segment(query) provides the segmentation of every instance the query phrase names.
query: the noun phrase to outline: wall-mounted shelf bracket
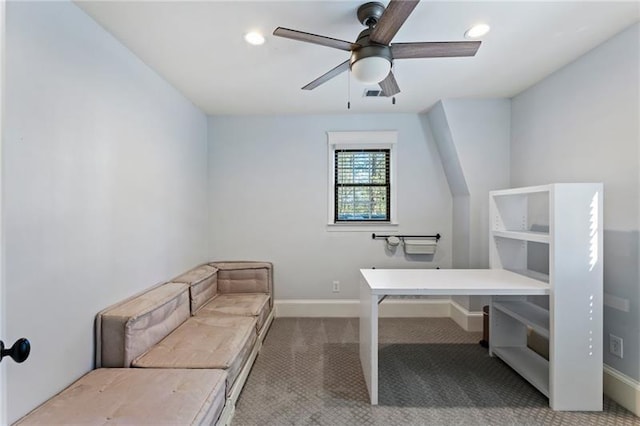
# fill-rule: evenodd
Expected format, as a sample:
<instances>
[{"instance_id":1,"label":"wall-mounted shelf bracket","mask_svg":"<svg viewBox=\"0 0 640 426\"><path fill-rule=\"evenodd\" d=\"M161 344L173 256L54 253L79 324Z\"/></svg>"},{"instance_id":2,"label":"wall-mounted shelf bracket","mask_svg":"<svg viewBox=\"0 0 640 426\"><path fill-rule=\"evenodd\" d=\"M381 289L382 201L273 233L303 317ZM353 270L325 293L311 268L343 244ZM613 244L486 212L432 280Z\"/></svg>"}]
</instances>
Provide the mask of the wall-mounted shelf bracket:
<instances>
[{"instance_id":1,"label":"wall-mounted shelf bracket","mask_svg":"<svg viewBox=\"0 0 640 426\"><path fill-rule=\"evenodd\" d=\"M398 238L404 241L404 239L409 239L413 238L420 239L434 239L438 242L441 237L440 233L433 235L381 235L373 233L372 235L372 239L385 239L393 236Z\"/></svg>"}]
</instances>

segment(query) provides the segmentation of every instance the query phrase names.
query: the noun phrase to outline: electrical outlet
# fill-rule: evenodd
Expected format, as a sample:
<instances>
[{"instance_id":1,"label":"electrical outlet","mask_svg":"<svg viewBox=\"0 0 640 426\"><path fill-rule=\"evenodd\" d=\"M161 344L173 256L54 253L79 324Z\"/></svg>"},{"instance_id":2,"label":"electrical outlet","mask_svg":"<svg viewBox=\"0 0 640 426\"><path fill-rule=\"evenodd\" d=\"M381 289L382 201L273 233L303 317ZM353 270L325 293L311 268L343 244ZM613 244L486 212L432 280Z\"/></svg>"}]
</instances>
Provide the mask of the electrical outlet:
<instances>
[{"instance_id":1,"label":"electrical outlet","mask_svg":"<svg viewBox=\"0 0 640 426\"><path fill-rule=\"evenodd\" d=\"M340 291L340 282L338 281L333 281L333 285L332 290L334 293L339 293Z\"/></svg>"},{"instance_id":2,"label":"electrical outlet","mask_svg":"<svg viewBox=\"0 0 640 426\"><path fill-rule=\"evenodd\" d=\"M619 337L612 334L610 334L609 337L609 349L611 354L620 358L623 358L623 339Z\"/></svg>"}]
</instances>

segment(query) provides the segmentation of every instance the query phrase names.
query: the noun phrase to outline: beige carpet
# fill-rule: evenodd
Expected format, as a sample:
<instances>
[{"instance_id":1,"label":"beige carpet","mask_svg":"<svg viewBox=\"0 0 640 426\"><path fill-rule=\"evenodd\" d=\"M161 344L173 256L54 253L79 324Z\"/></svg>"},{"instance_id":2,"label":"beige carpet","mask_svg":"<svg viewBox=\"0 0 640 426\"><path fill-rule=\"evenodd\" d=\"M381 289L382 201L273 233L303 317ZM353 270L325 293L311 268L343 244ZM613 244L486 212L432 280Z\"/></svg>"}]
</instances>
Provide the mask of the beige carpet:
<instances>
[{"instance_id":1,"label":"beige carpet","mask_svg":"<svg viewBox=\"0 0 640 426\"><path fill-rule=\"evenodd\" d=\"M553 412L548 407L548 399L498 359L489 357L487 351L478 344L480 333L465 333L451 319L382 319L380 323L380 404L373 408L368 402L368 396L360 366L358 351L358 319L278 318L274 322L238 402L233 425L551 425L640 425L640 419L606 397L604 412Z\"/></svg>"}]
</instances>

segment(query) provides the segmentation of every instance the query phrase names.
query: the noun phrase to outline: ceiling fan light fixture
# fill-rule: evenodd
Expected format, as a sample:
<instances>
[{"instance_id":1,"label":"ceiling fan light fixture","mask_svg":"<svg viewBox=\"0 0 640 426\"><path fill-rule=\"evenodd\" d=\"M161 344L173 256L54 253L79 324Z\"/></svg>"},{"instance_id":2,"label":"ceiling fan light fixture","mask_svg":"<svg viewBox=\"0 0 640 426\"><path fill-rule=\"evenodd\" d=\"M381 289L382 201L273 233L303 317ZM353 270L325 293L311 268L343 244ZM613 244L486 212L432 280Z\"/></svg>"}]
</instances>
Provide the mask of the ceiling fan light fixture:
<instances>
[{"instance_id":1,"label":"ceiling fan light fixture","mask_svg":"<svg viewBox=\"0 0 640 426\"><path fill-rule=\"evenodd\" d=\"M356 79L366 84L378 84L386 97L391 97L401 92L391 68L396 59L456 57L469 57L475 55L482 41L467 41L391 43L396 34L421 0L390 0L386 7L382 3L370 1L358 7L357 14L358 20L368 28L361 31L355 42L351 42L321 35L280 27L274 30L272 35L350 52L350 58L331 69L303 87L302 90L312 90L348 70L352 72ZM488 24L483 27L477 27L467 31L466 37L479 37L489 29Z\"/></svg>"},{"instance_id":2,"label":"ceiling fan light fixture","mask_svg":"<svg viewBox=\"0 0 640 426\"><path fill-rule=\"evenodd\" d=\"M246 42L252 45L260 45L264 44L265 40L264 36L261 34L257 32L250 32L246 34L245 34L244 38Z\"/></svg>"},{"instance_id":3,"label":"ceiling fan light fixture","mask_svg":"<svg viewBox=\"0 0 640 426\"><path fill-rule=\"evenodd\" d=\"M468 39L476 39L481 37L485 35L490 31L490 26L487 24L481 23L475 25L470 28L465 32L464 37Z\"/></svg>"},{"instance_id":4,"label":"ceiling fan light fixture","mask_svg":"<svg viewBox=\"0 0 640 426\"><path fill-rule=\"evenodd\" d=\"M373 84L378 83L386 78L391 69L391 63L386 57L372 56L368 56L360 59L351 64L351 70L356 79L366 84Z\"/></svg>"}]
</instances>

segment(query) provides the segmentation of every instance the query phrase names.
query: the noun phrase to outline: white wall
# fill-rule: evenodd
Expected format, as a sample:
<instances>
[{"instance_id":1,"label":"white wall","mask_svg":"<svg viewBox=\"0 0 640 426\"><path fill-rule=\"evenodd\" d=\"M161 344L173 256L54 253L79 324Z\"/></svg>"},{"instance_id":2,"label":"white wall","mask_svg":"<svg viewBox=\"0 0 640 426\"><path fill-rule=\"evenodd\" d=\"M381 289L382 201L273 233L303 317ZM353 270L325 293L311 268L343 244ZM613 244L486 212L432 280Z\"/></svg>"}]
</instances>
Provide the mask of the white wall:
<instances>
[{"instance_id":1,"label":"white wall","mask_svg":"<svg viewBox=\"0 0 640 426\"><path fill-rule=\"evenodd\" d=\"M509 184L509 165L511 109L510 99L447 99L439 102L426 115L432 127L453 198L453 228L454 239L453 250L454 268L489 268L488 234L489 220L488 194L490 190L507 188ZM452 298L468 310L480 312L483 304L489 303L487 298L460 296Z\"/></svg>"},{"instance_id":2,"label":"white wall","mask_svg":"<svg viewBox=\"0 0 640 426\"><path fill-rule=\"evenodd\" d=\"M463 172L460 160L442 101L438 101L422 118L433 135L452 197L452 267L458 269L469 268L470 256L470 205L469 188Z\"/></svg>"},{"instance_id":3,"label":"white wall","mask_svg":"<svg viewBox=\"0 0 640 426\"><path fill-rule=\"evenodd\" d=\"M274 262L276 299L352 299L358 297L358 269L372 267L451 267L451 197L435 145L430 132L417 114L358 115L338 115L250 117L231 116L209 117L209 180L211 219L210 254L211 259L262 259ZM443 237L432 262L422 261L423 256L407 260L401 250L394 254L386 253L383 240L371 240L371 232L336 232L327 230L328 153L326 132L348 130L398 130L397 162L398 168L398 232L405 234L441 233ZM340 280L342 289L341 293L331 293L333 280Z\"/></svg>"},{"instance_id":4,"label":"white wall","mask_svg":"<svg viewBox=\"0 0 640 426\"><path fill-rule=\"evenodd\" d=\"M447 99L442 101L465 180L466 180L470 197L470 235L469 268L489 268L489 263L489 211L488 194L490 190L509 188L509 167L511 108L511 103L509 99Z\"/></svg>"},{"instance_id":5,"label":"white wall","mask_svg":"<svg viewBox=\"0 0 640 426\"><path fill-rule=\"evenodd\" d=\"M207 158L206 117L72 3L62 2L8 2L7 7L6 127L2 163L2 198L6 281L7 331L3 338L11 343L23 335L32 341L32 356L23 364L8 363L8 421L13 421L93 368L93 320L97 311L139 290L168 279L206 259Z\"/></svg>"},{"instance_id":6,"label":"white wall","mask_svg":"<svg viewBox=\"0 0 640 426\"><path fill-rule=\"evenodd\" d=\"M605 333L605 363L637 380L640 379L640 277L639 271L640 183L640 106L640 25L636 24L514 98L512 102L511 182L514 187L555 182L604 181L604 293L627 309L619 310L605 305L604 329ZM624 360L609 355L608 333L622 337L624 341Z\"/></svg>"},{"instance_id":7,"label":"white wall","mask_svg":"<svg viewBox=\"0 0 640 426\"><path fill-rule=\"evenodd\" d=\"M4 115L5 81L5 52L6 2L0 2L0 141L4 139ZM2 230L0 226L0 340L4 339L5 334L6 297L4 279L4 261L2 260L4 253ZM5 369L6 363L0 363L0 425L7 424L6 413L6 376ZM0 144L0 159L2 157ZM1 210L0 208L0 224L1 222ZM0 175L0 187L1 185L1 173ZM1 202L1 193L0 195L0 204Z\"/></svg>"}]
</instances>

